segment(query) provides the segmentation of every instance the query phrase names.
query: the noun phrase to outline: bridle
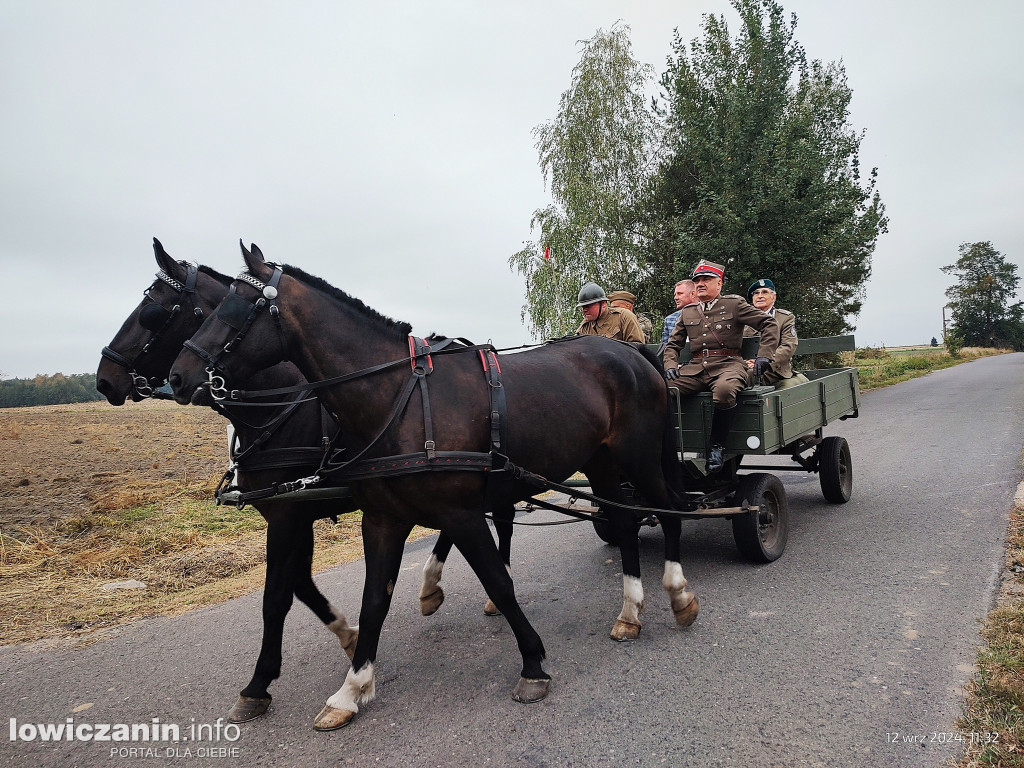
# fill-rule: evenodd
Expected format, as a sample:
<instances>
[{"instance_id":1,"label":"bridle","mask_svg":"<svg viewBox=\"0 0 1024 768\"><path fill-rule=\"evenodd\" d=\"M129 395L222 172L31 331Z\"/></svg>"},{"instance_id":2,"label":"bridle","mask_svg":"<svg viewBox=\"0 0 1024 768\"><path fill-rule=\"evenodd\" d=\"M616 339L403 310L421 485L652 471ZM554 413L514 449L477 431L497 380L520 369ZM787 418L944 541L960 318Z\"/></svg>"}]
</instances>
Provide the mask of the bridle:
<instances>
[{"instance_id":1,"label":"bridle","mask_svg":"<svg viewBox=\"0 0 1024 768\"><path fill-rule=\"evenodd\" d=\"M149 295L156 282L143 292L152 303L146 305L139 311L138 323L151 333L140 351L133 359L129 359L108 346L102 349L101 355L125 369L132 380L132 390L140 398L169 398L170 396L154 391L164 384L165 380L154 377L149 379L136 371L143 357L153 351L180 311L186 299L191 306L196 317L203 317L203 311L195 302L195 289L198 273L198 266L190 263L181 263L188 270L185 283L180 282L161 270L156 273L157 280L165 283L178 292L177 301L171 309L167 309Z\"/></svg>"},{"instance_id":2,"label":"bridle","mask_svg":"<svg viewBox=\"0 0 1024 768\"><path fill-rule=\"evenodd\" d=\"M212 353L195 344L191 339L184 342L183 347L196 355L207 364L206 371L208 378L206 384L214 400L221 401L229 396L226 386L223 358L243 340L262 311L266 308L277 324L279 341L282 351L282 359L287 359L280 323L280 310L277 304L278 285L283 272L279 265L273 265L273 274L268 282L264 283L247 271L240 273L232 284L227 295L216 310L216 317L236 331L236 335L218 351ZM254 303L236 293L236 283L240 280L258 289L262 294Z\"/></svg>"}]
</instances>

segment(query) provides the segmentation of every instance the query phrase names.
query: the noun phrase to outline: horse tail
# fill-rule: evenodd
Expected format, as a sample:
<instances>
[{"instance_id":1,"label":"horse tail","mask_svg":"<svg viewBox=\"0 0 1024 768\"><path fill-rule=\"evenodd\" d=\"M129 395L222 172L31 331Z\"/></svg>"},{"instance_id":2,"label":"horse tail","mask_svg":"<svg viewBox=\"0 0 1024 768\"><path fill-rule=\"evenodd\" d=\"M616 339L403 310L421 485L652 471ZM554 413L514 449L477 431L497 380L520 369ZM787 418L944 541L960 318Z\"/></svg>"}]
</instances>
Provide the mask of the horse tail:
<instances>
[{"instance_id":1,"label":"horse tail","mask_svg":"<svg viewBox=\"0 0 1024 768\"><path fill-rule=\"evenodd\" d=\"M686 491L686 483L682 467L677 454L675 444L676 436L674 426L670 418L666 415L664 421L661 463L664 476L671 500L678 507L682 499L681 495ZM654 367L664 384L664 368L661 358L644 344L635 342L630 344ZM666 414L671 413L670 393L666 384L664 388L666 399Z\"/></svg>"}]
</instances>

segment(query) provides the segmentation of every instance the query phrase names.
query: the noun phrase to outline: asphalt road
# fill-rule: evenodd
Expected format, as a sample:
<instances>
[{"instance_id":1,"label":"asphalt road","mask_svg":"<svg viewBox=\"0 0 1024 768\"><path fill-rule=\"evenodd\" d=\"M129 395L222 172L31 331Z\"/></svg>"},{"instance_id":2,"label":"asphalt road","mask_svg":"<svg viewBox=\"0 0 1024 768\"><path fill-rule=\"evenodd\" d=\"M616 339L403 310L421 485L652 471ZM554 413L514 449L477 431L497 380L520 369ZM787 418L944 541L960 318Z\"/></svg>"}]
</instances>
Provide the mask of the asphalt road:
<instances>
[{"instance_id":1,"label":"asphalt road","mask_svg":"<svg viewBox=\"0 0 1024 768\"><path fill-rule=\"evenodd\" d=\"M224 715L251 671L259 640L259 594L176 618L142 621L84 649L21 645L0 650L0 765L190 765L523 766L939 766L959 749L950 738L979 643L978 624L995 599L1008 514L1018 481L1024 430L1024 353L984 359L865 395L860 419L838 423L827 431L848 437L855 462L854 497L846 506L824 503L815 476L783 472L793 522L786 554L774 564L754 566L739 558L727 522L684 522L684 571L702 600L701 616L690 629L676 628L661 586L661 533L650 529L641 534L647 604L642 635L634 643L616 644L606 637L622 602L618 552L602 544L587 525L516 529L513 563L520 600L546 644L552 693L537 705L519 705L509 697L521 663L506 623L482 615L483 593L461 558L453 556L443 577L448 599L433 618L418 614L419 571L433 539L410 545L379 649L377 697L349 728L325 735L311 730L312 719L349 668L335 640L299 605L286 625L284 670L268 715L214 741L97 742L21 740L23 724L177 723L181 736ZM362 582L361 562L327 571L317 579L331 599L355 618ZM555 519L552 513L536 512L534 520Z\"/></svg>"}]
</instances>

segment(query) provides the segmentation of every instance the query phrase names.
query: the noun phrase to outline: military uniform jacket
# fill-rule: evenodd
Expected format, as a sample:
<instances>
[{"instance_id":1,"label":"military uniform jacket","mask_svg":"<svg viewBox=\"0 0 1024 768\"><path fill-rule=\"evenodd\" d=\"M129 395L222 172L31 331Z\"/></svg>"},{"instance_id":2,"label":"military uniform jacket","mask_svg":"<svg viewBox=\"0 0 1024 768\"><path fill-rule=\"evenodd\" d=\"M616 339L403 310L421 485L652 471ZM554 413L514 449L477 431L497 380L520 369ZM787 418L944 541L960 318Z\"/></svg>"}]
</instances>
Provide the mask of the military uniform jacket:
<instances>
[{"instance_id":1,"label":"military uniform jacket","mask_svg":"<svg viewBox=\"0 0 1024 768\"><path fill-rule=\"evenodd\" d=\"M779 344L772 359L772 371L779 378L789 378L793 376L792 359L798 345L798 339L795 327L795 314L775 306L774 311L775 317L780 327L780 339ZM752 328L748 326L744 328L744 336L758 335Z\"/></svg>"},{"instance_id":2,"label":"military uniform jacket","mask_svg":"<svg viewBox=\"0 0 1024 768\"><path fill-rule=\"evenodd\" d=\"M624 341L643 343L644 339L643 333L633 313L621 308L608 306L596 320L582 323L576 331L576 335L597 335Z\"/></svg>"},{"instance_id":3,"label":"military uniform jacket","mask_svg":"<svg viewBox=\"0 0 1024 768\"><path fill-rule=\"evenodd\" d=\"M772 359L779 342L779 325L775 318L755 308L738 295L720 295L711 308L705 312L701 301L683 307L664 354L665 369L677 366L679 350L688 342L693 356L690 362L679 370L682 375L695 375L704 369L713 373L723 364L737 361L742 342L744 327L755 328L762 338L757 356ZM704 350L714 351L723 349L736 350L737 357L704 356Z\"/></svg>"}]
</instances>

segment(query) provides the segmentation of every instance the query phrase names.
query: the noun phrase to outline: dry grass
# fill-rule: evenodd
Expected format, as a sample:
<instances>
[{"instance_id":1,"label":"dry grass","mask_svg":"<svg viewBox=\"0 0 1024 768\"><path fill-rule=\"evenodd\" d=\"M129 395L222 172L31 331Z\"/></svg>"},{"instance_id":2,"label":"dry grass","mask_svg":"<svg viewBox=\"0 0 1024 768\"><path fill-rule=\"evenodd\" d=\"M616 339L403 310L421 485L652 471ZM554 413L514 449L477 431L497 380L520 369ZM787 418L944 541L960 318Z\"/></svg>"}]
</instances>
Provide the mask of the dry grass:
<instances>
[{"instance_id":1,"label":"dry grass","mask_svg":"<svg viewBox=\"0 0 1024 768\"><path fill-rule=\"evenodd\" d=\"M1008 530L1006 558L1001 595L997 606L987 617L982 632L987 645L978 652L978 672L969 686L958 725L961 732L967 734L999 734L995 743L985 743L985 739L968 740L963 758L955 764L958 768L1021 768L1024 764L1024 483L1018 489Z\"/></svg>"},{"instance_id":2,"label":"dry grass","mask_svg":"<svg viewBox=\"0 0 1024 768\"><path fill-rule=\"evenodd\" d=\"M955 358L940 348L921 347L896 349L876 348L862 348L853 353L840 353L843 366L856 366L862 392L894 384L924 375L933 371L984 357L1008 353L1013 350L972 347L962 348Z\"/></svg>"},{"instance_id":3,"label":"dry grass","mask_svg":"<svg viewBox=\"0 0 1024 768\"><path fill-rule=\"evenodd\" d=\"M0 613L5 619L0 645L44 639L88 642L99 637L95 630L154 615L172 615L260 589L265 576L265 520L252 508L216 507L210 499L224 465L224 422L210 411L152 402L119 408L97 403L0 410L0 522ZM337 525L326 519L314 524L314 572L362 557L359 512L340 517ZM145 583L145 589L103 590L104 584L133 580ZM417 528L413 538L431 533Z\"/></svg>"}]
</instances>

